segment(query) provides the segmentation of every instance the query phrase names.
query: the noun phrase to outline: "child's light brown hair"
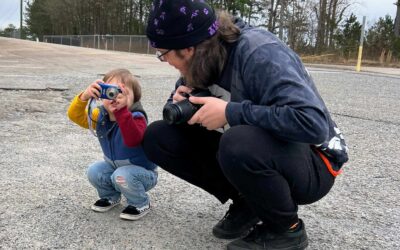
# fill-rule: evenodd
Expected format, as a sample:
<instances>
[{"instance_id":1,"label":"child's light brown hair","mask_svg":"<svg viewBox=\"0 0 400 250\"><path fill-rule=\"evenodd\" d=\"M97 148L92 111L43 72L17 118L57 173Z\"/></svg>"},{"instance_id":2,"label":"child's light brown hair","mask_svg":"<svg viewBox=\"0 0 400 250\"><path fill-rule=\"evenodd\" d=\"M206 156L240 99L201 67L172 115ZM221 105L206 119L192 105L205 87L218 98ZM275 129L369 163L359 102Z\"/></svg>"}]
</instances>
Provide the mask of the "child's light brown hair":
<instances>
[{"instance_id":1,"label":"child's light brown hair","mask_svg":"<svg viewBox=\"0 0 400 250\"><path fill-rule=\"evenodd\" d=\"M129 70L125 69L115 69L110 71L104 75L103 79L104 83L113 78L119 78L120 81L127 87L131 89L133 93L135 103L139 101L141 98L141 87L137 79L136 78Z\"/></svg>"}]
</instances>

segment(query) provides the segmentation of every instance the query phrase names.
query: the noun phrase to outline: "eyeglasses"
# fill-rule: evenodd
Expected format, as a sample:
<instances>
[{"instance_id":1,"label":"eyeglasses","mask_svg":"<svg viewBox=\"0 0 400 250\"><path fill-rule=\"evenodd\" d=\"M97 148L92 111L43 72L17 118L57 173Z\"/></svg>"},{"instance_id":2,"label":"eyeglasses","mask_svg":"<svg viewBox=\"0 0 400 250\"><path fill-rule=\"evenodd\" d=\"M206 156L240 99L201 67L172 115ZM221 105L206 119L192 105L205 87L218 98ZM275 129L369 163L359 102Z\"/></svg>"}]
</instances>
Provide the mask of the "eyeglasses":
<instances>
[{"instance_id":1,"label":"eyeglasses","mask_svg":"<svg viewBox=\"0 0 400 250\"><path fill-rule=\"evenodd\" d=\"M164 56L172 50L173 49L170 49L168 50L163 53L161 51L157 50L156 53L156 57L162 62L164 62L165 61Z\"/></svg>"}]
</instances>

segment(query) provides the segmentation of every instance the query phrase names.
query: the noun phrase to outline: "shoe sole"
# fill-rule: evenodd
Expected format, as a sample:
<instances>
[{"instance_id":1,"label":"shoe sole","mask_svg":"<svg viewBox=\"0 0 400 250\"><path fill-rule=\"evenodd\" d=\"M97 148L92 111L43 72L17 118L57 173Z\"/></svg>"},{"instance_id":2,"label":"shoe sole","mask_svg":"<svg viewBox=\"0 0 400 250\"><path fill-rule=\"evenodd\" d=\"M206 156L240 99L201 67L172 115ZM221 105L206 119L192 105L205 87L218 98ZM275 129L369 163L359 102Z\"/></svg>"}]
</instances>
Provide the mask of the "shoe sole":
<instances>
[{"instance_id":1,"label":"shoe sole","mask_svg":"<svg viewBox=\"0 0 400 250\"><path fill-rule=\"evenodd\" d=\"M245 229L242 230L238 232L229 232L221 230L220 230L217 228L213 228L213 230L212 232L215 237L221 239L234 239L242 237L247 235L250 229L258 223L260 222L260 219L257 218L250 222L251 223L246 224Z\"/></svg>"},{"instance_id":2,"label":"shoe sole","mask_svg":"<svg viewBox=\"0 0 400 250\"><path fill-rule=\"evenodd\" d=\"M308 240L303 241L300 245L284 248L275 248L267 247L268 250L303 250L307 248L308 246ZM238 246L230 246L228 243L227 248L227 250L247 250L250 248L243 246L244 247ZM261 248L255 248L258 249L266 249L263 247Z\"/></svg>"},{"instance_id":3,"label":"shoe sole","mask_svg":"<svg viewBox=\"0 0 400 250\"><path fill-rule=\"evenodd\" d=\"M133 221L137 220L141 218L150 212L150 209L149 209L147 210L146 210L140 214L139 215L135 215L123 213L120 214L120 218L125 220L129 220Z\"/></svg>"},{"instance_id":4,"label":"shoe sole","mask_svg":"<svg viewBox=\"0 0 400 250\"><path fill-rule=\"evenodd\" d=\"M118 203L116 203L112 205L107 207L100 207L93 205L92 204L91 208L93 211L101 213L106 212L110 210L116 206L120 204Z\"/></svg>"}]
</instances>

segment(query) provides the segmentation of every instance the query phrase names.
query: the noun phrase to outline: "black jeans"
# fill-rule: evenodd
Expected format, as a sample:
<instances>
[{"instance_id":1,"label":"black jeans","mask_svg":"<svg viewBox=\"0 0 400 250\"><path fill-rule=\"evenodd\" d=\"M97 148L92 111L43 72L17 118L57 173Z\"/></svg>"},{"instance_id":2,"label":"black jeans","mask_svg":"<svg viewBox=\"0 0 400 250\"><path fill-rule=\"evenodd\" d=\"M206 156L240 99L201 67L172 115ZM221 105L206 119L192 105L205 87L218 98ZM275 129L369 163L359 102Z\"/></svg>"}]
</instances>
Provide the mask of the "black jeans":
<instances>
[{"instance_id":1,"label":"black jeans","mask_svg":"<svg viewBox=\"0 0 400 250\"><path fill-rule=\"evenodd\" d=\"M205 190L215 196L223 203L230 199L238 198L239 193L244 196L249 205L264 223L272 230L278 232L283 232L298 220L297 214L298 204L309 204L318 200L327 194L333 185L334 179L317 153L307 144L282 141L271 135L266 131L257 127L244 125L232 127L223 134L215 131L210 131L196 125L168 125L163 121L157 121L148 126L144 137L143 148L148 158L165 170L182 179Z\"/></svg>"}]
</instances>

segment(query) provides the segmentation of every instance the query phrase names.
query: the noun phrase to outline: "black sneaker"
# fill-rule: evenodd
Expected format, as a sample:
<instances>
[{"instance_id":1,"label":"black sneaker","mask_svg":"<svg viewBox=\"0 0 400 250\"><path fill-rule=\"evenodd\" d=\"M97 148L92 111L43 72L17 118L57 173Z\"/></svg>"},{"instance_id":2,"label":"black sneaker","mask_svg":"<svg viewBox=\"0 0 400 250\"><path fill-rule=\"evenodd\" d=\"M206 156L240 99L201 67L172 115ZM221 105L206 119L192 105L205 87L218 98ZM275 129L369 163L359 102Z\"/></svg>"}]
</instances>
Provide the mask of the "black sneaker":
<instances>
[{"instance_id":1,"label":"black sneaker","mask_svg":"<svg viewBox=\"0 0 400 250\"><path fill-rule=\"evenodd\" d=\"M144 216L149 212L150 212L150 204L147 205L140 208L138 208L132 205L128 205L122 212L121 211L120 218L128 220L137 220Z\"/></svg>"},{"instance_id":2,"label":"black sneaker","mask_svg":"<svg viewBox=\"0 0 400 250\"><path fill-rule=\"evenodd\" d=\"M91 207L91 209L97 212L105 212L116 206L120 203L120 199L116 201L111 201L105 198L104 198L97 200Z\"/></svg>"},{"instance_id":3,"label":"black sneaker","mask_svg":"<svg viewBox=\"0 0 400 250\"><path fill-rule=\"evenodd\" d=\"M304 223L299 219L299 224L296 229L281 234L277 234L270 231L262 225L257 225L250 233L250 234L242 239L235 240L227 245L227 250L242 250L246 249L263 250L298 250L305 249L308 245L308 240L304 225Z\"/></svg>"},{"instance_id":4,"label":"black sneaker","mask_svg":"<svg viewBox=\"0 0 400 250\"><path fill-rule=\"evenodd\" d=\"M226 213L224 217L213 227L213 235L218 238L223 239L232 239L240 237L246 235L250 229L260 221L260 220L256 215L247 205L244 199L242 198L230 205L229 209Z\"/></svg>"}]
</instances>

